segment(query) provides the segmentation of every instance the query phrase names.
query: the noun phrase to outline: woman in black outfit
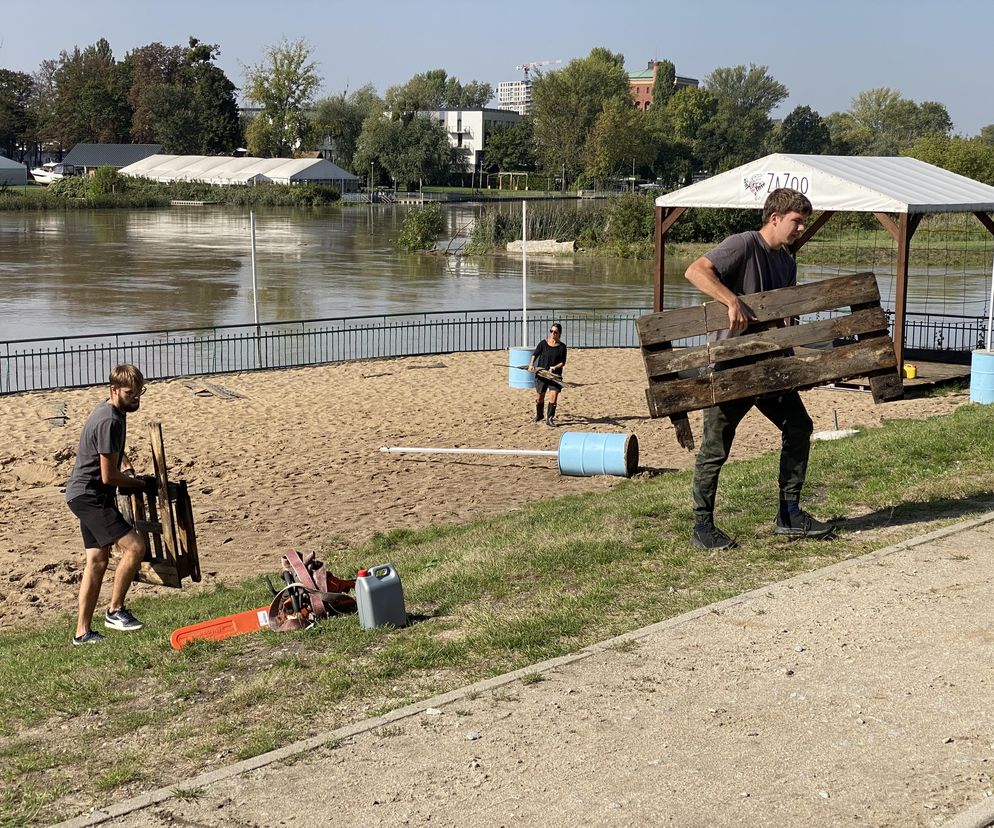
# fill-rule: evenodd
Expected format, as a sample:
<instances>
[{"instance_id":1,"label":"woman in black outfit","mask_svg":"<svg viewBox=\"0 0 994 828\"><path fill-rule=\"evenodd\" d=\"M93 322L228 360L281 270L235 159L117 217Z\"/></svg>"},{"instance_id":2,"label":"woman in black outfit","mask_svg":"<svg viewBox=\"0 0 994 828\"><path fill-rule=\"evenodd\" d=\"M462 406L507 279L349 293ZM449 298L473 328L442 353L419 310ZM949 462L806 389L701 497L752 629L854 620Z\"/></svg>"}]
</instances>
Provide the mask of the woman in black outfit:
<instances>
[{"instance_id":1,"label":"woman in black outfit","mask_svg":"<svg viewBox=\"0 0 994 828\"><path fill-rule=\"evenodd\" d=\"M567 358L567 347L560 339L562 330L560 323L552 323L548 337L538 343L531 356L528 370L534 372L538 369L544 369L560 377ZM562 384L549 379L537 376L535 382L537 393L535 422L541 421L544 417L548 426L553 427L558 396L562 388ZM549 397L548 413L545 418L545 399L547 392Z\"/></svg>"}]
</instances>

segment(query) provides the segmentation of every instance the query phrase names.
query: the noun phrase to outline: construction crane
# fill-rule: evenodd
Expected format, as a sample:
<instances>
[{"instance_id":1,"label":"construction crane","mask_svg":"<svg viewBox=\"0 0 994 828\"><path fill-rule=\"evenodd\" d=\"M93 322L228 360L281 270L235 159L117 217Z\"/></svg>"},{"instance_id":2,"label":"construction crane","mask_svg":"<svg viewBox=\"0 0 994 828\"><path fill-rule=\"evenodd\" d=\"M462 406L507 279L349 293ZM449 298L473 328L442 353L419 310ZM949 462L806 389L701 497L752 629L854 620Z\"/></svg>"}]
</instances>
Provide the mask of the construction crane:
<instances>
[{"instance_id":1,"label":"construction crane","mask_svg":"<svg viewBox=\"0 0 994 828\"><path fill-rule=\"evenodd\" d=\"M563 61L557 59L555 60L544 60L525 63L515 66L515 70L523 71L526 82L529 78L529 71L543 66L559 64Z\"/></svg>"}]
</instances>

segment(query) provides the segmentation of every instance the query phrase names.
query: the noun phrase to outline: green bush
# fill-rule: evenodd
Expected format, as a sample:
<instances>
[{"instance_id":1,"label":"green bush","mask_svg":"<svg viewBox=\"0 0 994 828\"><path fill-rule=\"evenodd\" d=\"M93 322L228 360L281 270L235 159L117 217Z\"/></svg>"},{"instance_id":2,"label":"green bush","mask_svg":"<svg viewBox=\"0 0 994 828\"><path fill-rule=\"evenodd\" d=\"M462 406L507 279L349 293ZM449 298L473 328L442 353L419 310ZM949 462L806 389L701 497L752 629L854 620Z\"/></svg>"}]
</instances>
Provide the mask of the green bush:
<instances>
[{"instance_id":1,"label":"green bush","mask_svg":"<svg viewBox=\"0 0 994 828\"><path fill-rule=\"evenodd\" d=\"M114 167L98 167L94 174L90 179L89 184L89 192L94 195L109 194L117 192L124 192L126 188L126 183L129 179L120 175Z\"/></svg>"},{"instance_id":2,"label":"green bush","mask_svg":"<svg viewBox=\"0 0 994 828\"><path fill-rule=\"evenodd\" d=\"M410 251L429 250L434 247L438 238L445 226L445 221L440 206L435 203L429 203L422 207L412 209L405 217L398 240L398 244Z\"/></svg>"},{"instance_id":3,"label":"green bush","mask_svg":"<svg viewBox=\"0 0 994 828\"><path fill-rule=\"evenodd\" d=\"M610 200L606 212L605 231L604 235L607 241L618 243L634 243L653 238L655 222L654 196L635 193L626 193Z\"/></svg>"}]
</instances>

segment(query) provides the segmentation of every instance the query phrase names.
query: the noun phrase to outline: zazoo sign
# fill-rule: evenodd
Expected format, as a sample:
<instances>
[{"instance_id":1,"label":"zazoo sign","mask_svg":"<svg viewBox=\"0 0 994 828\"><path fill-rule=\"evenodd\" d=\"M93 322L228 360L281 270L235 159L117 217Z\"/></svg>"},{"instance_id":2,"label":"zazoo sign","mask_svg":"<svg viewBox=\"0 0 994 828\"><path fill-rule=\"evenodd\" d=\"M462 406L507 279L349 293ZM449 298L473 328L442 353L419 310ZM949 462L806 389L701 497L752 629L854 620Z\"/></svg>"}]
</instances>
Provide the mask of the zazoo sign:
<instances>
[{"instance_id":1,"label":"zazoo sign","mask_svg":"<svg viewBox=\"0 0 994 828\"><path fill-rule=\"evenodd\" d=\"M743 178L743 186L745 191L751 194L754 201L758 204L764 202L769 193L780 188L788 188L793 189L810 198L811 184L811 178L809 173L793 172L794 171L774 171L758 172Z\"/></svg>"}]
</instances>

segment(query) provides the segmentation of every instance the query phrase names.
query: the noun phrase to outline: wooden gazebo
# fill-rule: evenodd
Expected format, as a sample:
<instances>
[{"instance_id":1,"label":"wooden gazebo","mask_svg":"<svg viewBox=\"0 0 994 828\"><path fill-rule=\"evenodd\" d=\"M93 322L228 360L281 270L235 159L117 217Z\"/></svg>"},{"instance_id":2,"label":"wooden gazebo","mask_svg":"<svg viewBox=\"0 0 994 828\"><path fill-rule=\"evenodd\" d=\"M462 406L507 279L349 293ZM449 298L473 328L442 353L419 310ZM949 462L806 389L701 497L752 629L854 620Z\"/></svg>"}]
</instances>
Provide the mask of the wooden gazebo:
<instances>
[{"instance_id":1,"label":"wooden gazebo","mask_svg":"<svg viewBox=\"0 0 994 828\"><path fill-rule=\"evenodd\" d=\"M870 212L897 243L893 340L899 371L904 362L908 275L911 240L924 214L971 212L993 236L994 187L909 157L861 157L773 154L690 186L659 196L656 200L654 288L654 312L663 311L664 291L665 242L668 231L688 208L761 209L770 190L788 186L806 194L818 216L791 249L794 254L838 212Z\"/></svg>"}]
</instances>

